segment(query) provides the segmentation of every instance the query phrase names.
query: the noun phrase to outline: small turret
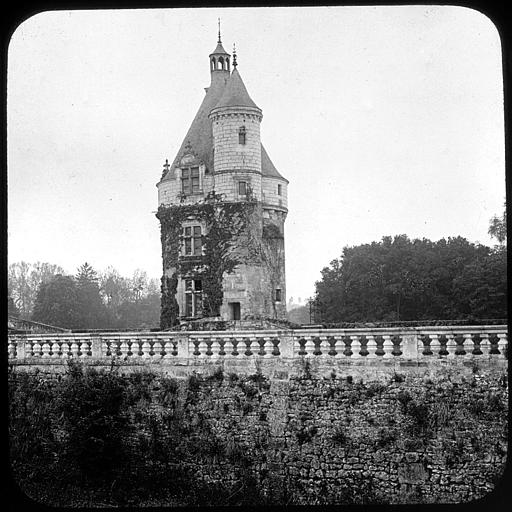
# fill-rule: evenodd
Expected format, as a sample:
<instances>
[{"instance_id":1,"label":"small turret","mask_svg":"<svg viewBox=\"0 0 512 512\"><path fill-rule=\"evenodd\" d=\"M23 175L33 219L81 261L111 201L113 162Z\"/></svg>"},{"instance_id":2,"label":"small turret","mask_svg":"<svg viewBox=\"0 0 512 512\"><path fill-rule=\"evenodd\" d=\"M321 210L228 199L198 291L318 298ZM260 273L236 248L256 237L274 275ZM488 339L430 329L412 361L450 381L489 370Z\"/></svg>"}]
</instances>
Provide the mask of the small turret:
<instances>
[{"instance_id":1,"label":"small turret","mask_svg":"<svg viewBox=\"0 0 512 512\"><path fill-rule=\"evenodd\" d=\"M250 97L236 66L233 71L218 102L212 110L209 117L212 123L212 127L214 146L214 175L224 174L223 179L216 177L216 190L232 200L237 200L246 194L245 190L250 189L258 200L261 200L261 155L260 124L262 117L262 111Z\"/></svg>"},{"instance_id":2,"label":"small turret","mask_svg":"<svg viewBox=\"0 0 512 512\"><path fill-rule=\"evenodd\" d=\"M209 55L210 62L211 82L212 86L216 81L224 81L229 78L230 70L230 54L228 54L222 46L220 28L220 18L219 20L219 28L217 46L214 51L214 52Z\"/></svg>"}]
</instances>

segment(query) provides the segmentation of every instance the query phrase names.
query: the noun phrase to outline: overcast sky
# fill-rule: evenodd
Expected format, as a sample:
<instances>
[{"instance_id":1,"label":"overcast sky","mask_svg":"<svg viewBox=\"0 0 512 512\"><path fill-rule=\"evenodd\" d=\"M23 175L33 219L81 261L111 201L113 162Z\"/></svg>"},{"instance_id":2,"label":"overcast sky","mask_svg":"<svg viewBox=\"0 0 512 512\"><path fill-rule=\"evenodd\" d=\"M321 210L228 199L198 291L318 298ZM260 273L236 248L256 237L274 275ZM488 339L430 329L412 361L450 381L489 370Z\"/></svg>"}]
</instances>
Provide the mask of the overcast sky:
<instances>
[{"instance_id":1,"label":"overcast sky","mask_svg":"<svg viewBox=\"0 0 512 512\"><path fill-rule=\"evenodd\" d=\"M502 213L505 196L504 134L501 53L498 31L487 17L468 8L443 6L113 10L45 12L22 22L11 39L8 56L8 261L56 262L71 274L85 260L101 271L111 264L127 277L137 268L145 269L150 277L160 277L162 269L156 185L166 158L173 160L210 83L209 56L217 44L217 18L221 16L223 45L229 53L236 42L238 69L253 100L263 111L261 139L279 172L289 180L289 212L285 228L287 297L311 297L322 268L341 255L343 247L380 240L382 236L401 234L434 240L457 235L492 246L487 230L491 216Z\"/></svg>"}]
</instances>

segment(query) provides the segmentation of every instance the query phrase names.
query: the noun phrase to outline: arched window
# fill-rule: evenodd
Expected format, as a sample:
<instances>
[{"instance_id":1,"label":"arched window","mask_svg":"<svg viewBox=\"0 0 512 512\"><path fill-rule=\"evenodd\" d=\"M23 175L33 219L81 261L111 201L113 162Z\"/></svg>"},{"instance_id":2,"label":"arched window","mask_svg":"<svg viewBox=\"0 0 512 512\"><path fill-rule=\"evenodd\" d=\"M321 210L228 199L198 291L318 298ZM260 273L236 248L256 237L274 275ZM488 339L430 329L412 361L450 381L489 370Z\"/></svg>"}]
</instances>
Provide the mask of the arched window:
<instances>
[{"instance_id":1,"label":"arched window","mask_svg":"<svg viewBox=\"0 0 512 512\"><path fill-rule=\"evenodd\" d=\"M211 62L211 69L212 71L216 69L216 62L214 57L212 57Z\"/></svg>"},{"instance_id":2,"label":"arched window","mask_svg":"<svg viewBox=\"0 0 512 512\"><path fill-rule=\"evenodd\" d=\"M230 71L230 64L229 57L227 57L226 60L226 67L227 71Z\"/></svg>"},{"instance_id":3,"label":"arched window","mask_svg":"<svg viewBox=\"0 0 512 512\"><path fill-rule=\"evenodd\" d=\"M246 143L246 130L245 126L241 126L239 129L239 134L238 132L239 140L239 144L241 144L245 145Z\"/></svg>"},{"instance_id":4,"label":"arched window","mask_svg":"<svg viewBox=\"0 0 512 512\"><path fill-rule=\"evenodd\" d=\"M220 70L224 69L224 61L222 57L221 56L218 60L217 67L218 70Z\"/></svg>"}]
</instances>

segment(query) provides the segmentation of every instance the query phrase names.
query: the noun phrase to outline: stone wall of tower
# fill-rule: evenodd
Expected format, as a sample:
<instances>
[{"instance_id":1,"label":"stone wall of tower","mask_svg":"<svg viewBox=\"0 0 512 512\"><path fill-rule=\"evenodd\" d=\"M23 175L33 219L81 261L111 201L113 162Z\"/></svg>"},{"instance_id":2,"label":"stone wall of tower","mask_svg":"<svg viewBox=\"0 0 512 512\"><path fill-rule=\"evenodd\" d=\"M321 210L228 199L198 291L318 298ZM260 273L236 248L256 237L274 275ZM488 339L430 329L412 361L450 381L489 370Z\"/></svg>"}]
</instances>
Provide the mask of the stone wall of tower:
<instances>
[{"instance_id":1,"label":"stone wall of tower","mask_svg":"<svg viewBox=\"0 0 512 512\"><path fill-rule=\"evenodd\" d=\"M262 200L265 205L274 206L285 209L288 207L287 183L284 179L273 177L264 176L262 179Z\"/></svg>"},{"instance_id":2,"label":"stone wall of tower","mask_svg":"<svg viewBox=\"0 0 512 512\"><path fill-rule=\"evenodd\" d=\"M263 200L261 192L262 188L262 179L260 173L244 171L240 170L238 171L233 171L217 173L214 175L215 191L218 194L222 194L225 199L229 201L245 201L247 196L242 196L239 194L238 183L240 181L244 181L250 186L253 196L259 201Z\"/></svg>"},{"instance_id":3,"label":"stone wall of tower","mask_svg":"<svg viewBox=\"0 0 512 512\"><path fill-rule=\"evenodd\" d=\"M261 157L260 124L261 116L255 113L245 112L235 112L223 109L222 111L211 115L213 136L215 152L214 153L214 166L215 172L242 170L246 170L261 173ZM246 129L246 140L245 144L239 144L239 131L242 126Z\"/></svg>"}]
</instances>

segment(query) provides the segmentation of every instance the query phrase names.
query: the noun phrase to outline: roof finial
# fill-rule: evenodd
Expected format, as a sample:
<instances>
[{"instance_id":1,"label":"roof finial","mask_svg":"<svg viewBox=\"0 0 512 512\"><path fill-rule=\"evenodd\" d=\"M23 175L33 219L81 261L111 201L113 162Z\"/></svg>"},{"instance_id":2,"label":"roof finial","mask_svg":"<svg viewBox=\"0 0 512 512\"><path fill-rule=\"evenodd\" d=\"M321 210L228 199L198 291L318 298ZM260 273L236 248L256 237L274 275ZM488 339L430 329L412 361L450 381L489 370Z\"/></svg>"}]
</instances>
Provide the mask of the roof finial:
<instances>
[{"instance_id":1,"label":"roof finial","mask_svg":"<svg viewBox=\"0 0 512 512\"><path fill-rule=\"evenodd\" d=\"M222 44L221 43L221 39L220 22L220 16L218 19L218 43Z\"/></svg>"},{"instance_id":2,"label":"roof finial","mask_svg":"<svg viewBox=\"0 0 512 512\"><path fill-rule=\"evenodd\" d=\"M237 66L237 62L236 49L235 44L233 44L233 67L236 68Z\"/></svg>"}]
</instances>

